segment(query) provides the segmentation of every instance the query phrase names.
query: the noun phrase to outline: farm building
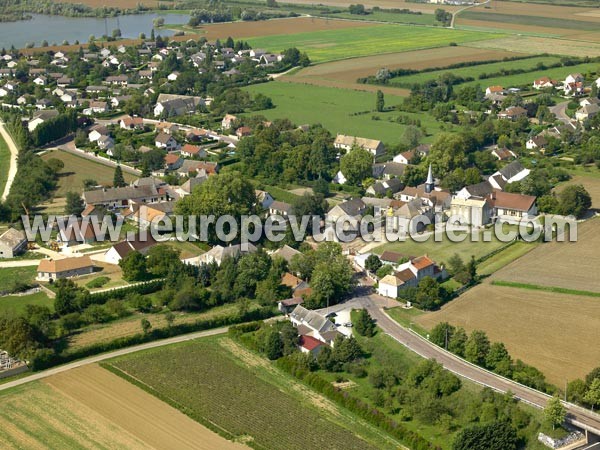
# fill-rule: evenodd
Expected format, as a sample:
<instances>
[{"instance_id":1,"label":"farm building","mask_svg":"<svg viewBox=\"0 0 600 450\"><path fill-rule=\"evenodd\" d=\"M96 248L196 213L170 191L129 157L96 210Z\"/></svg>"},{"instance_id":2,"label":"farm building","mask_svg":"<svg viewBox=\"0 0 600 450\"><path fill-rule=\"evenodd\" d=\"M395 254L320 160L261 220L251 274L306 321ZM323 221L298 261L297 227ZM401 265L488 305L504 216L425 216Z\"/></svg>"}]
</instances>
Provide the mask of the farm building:
<instances>
[{"instance_id":1,"label":"farm building","mask_svg":"<svg viewBox=\"0 0 600 450\"><path fill-rule=\"evenodd\" d=\"M65 278L69 278L93 273L94 265L89 256L84 256L60 259L56 260L52 259L44 259L40 261L37 270L37 280L42 281L47 281L51 282L58 279Z\"/></svg>"},{"instance_id":2,"label":"farm building","mask_svg":"<svg viewBox=\"0 0 600 450\"><path fill-rule=\"evenodd\" d=\"M378 140L362 138L363 137L358 137L342 135L337 135L333 145L337 149L342 149L348 151L355 147L359 147L370 152L375 156L379 156L385 152L385 148L382 142Z\"/></svg>"},{"instance_id":3,"label":"farm building","mask_svg":"<svg viewBox=\"0 0 600 450\"><path fill-rule=\"evenodd\" d=\"M17 230L13 228L9 228L9 229L0 235L0 259L5 258L12 258L26 250L27 242L25 235L22 231Z\"/></svg>"}]
</instances>

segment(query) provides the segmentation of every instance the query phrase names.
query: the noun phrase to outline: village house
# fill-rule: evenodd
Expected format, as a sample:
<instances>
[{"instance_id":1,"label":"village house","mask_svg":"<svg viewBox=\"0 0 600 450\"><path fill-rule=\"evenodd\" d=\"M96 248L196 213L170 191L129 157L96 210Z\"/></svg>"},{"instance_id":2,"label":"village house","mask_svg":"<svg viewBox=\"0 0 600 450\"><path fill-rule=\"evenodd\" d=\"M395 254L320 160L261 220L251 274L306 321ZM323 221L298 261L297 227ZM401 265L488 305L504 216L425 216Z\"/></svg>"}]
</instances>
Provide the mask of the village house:
<instances>
[{"instance_id":1,"label":"village house","mask_svg":"<svg viewBox=\"0 0 600 450\"><path fill-rule=\"evenodd\" d=\"M242 126L242 127L237 128L235 133L238 138L240 138L250 136L252 135L252 130L251 128L246 126Z\"/></svg>"},{"instance_id":2,"label":"village house","mask_svg":"<svg viewBox=\"0 0 600 450\"><path fill-rule=\"evenodd\" d=\"M108 106L107 102L103 101L90 101L88 107L83 110L83 114L86 115L91 115L104 113L108 110Z\"/></svg>"},{"instance_id":3,"label":"village house","mask_svg":"<svg viewBox=\"0 0 600 450\"><path fill-rule=\"evenodd\" d=\"M155 145L157 148L164 149L169 152L172 151L177 150L178 144L174 137L168 134L164 133L159 133L155 138Z\"/></svg>"},{"instance_id":4,"label":"village house","mask_svg":"<svg viewBox=\"0 0 600 450\"><path fill-rule=\"evenodd\" d=\"M491 86L487 87L485 93L486 97L491 95L494 94L499 95L503 95L505 92L504 88L501 86L496 86L498 85L494 86Z\"/></svg>"},{"instance_id":5,"label":"village house","mask_svg":"<svg viewBox=\"0 0 600 450\"><path fill-rule=\"evenodd\" d=\"M45 259L41 260L37 268L37 275L36 280L41 281L52 282L58 279L75 277L93 273L94 265L89 256L85 255L85 256L65 258L63 259Z\"/></svg>"},{"instance_id":6,"label":"village house","mask_svg":"<svg viewBox=\"0 0 600 450\"><path fill-rule=\"evenodd\" d=\"M287 262L290 263L293 257L302 253L288 245L284 245L284 246L278 249L270 254L271 258L279 257L283 259Z\"/></svg>"},{"instance_id":7,"label":"village house","mask_svg":"<svg viewBox=\"0 0 600 450\"><path fill-rule=\"evenodd\" d=\"M234 245L230 245L226 247L219 245L214 246L211 250L191 260L187 260L188 263L196 265L216 263L219 267L226 258L237 258L245 254L254 253L258 250L252 243L248 243L243 245L239 244Z\"/></svg>"},{"instance_id":8,"label":"village house","mask_svg":"<svg viewBox=\"0 0 600 450\"><path fill-rule=\"evenodd\" d=\"M104 260L110 264L117 264L131 252L136 251L145 255L153 246L157 244L157 241L153 238L152 233L148 233L142 234L140 233L131 238L129 238L114 245L104 254Z\"/></svg>"},{"instance_id":9,"label":"village house","mask_svg":"<svg viewBox=\"0 0 600 450\"><path fill-rule=\"evenodd\" d=\"M395 194L401 190L404 186L399 178L393 178L386 180L378 181L369 187L366 191L367 195L378 196L391 196Z\"/></svg>"},{"instance_id":10,"label":"village house","mask_svg":"<svg viewBox=\"0 0 600 450\"><path fill-rule=\"evenodd\" d=\"M206 158L207 154L205 150L198 146L190 144L185 144L181 149L181 156L191 158L195 157L202 158Z\"/></svg>"},{"instance_id":11,"label":"village house","mask_svg":"<svg viewBox=\"0 0 600 450\"><path fill-rule=\"evenodd\" d=\"M178 169L182 166L183 162L183 160L178 154L170 153L164 156L165 169L169 171L174 171Z\"/></svg>"},{"instance_id":12,"label":"village house","mask_svg":"<svg viewBox=\"0 0 600 450\"><path fill-rule=\"evenodd\" d=\"M493 209L492 220L502 220L511 223L518 223L522 219L528 219L537 216L536 197L527 195L503 192L495 189L489 196L489 201L490 205Z\"/></svg>"},{"instance_id":13,"label":"village house","mask_svg":"<svg viewBox=\"0 0 600 450\"><path fill-rule=\"evenodd\" d=\"M556 87L558 84L558 82L547 77L542 77L533 81L533 88L537 90Z\"/></svg>"},{"instance_id":14,"label":"village house","mask_svg":"<svg viewBox=\"0 0 600 450\"><path fill-rule=\"evenodd\" d=\"M169 201L167 202L149 204L141 204L133 213L130 217L134 222L138 223L141 228L147 228L152 225L156 225L168 217L174 212L175 206L175 201Z\"/></svg>"},{"instance_id":15,"label":"village house","mask_svg":"<svg viewBox=\"0 0 600 450\"><path fill-rule=\"evenodd\" d=\"M445 278L447 275L444 269L440 267L426 255L409 259L408 261L400 264L395 267L394 273L386 276L379 281L377 292L384 297L397 298L400 291L406 287L417 286L420 281L427 276L437 280Z\"/></svg>"},{"instance_id":16,"label":"village house","mask_svg":"<svg viewBox=\"0 0 600 450\"><path fill-rule=\"evenodd\" d=\"M474 227L482 227L491 222L492 214L492 207L486 198L478 196L470 196L466 198L456 195L451 199L450 216L451 220L458 219L461 225L470 225Z\"/></svg>"},{"instance_id":17,"label":"village house","mask_svg":"<svg viewBox=\"0 0 600 450\"><path fill-rule=\"evenodd\" d=\"M127 208L132 202L139 203L156 203L168 200L166 192L162 187L158 188L154 185L150 185L136 186L132 185L118 188L104 188L83 192L83 198L86 205L103 206L107 208Z\"/></svg>"},{"instance_id":18,"label":"village house","mask_svg":"<svg viewBox=\"0 0 600 450\"><path fill-rule=\"evenodd\" d=\"M269 208L274 201L273 197L267 192L262 190L255 190L255 194L257 198L259 204L261 205L262 209L269 209Z\"/></svg>"},{"instance_id":19,"label":"village house","mask_svg":"<svg viewBox=\"0 0 600 450\"><path fill-rule=\"evenodd\" d=\"M232 129L234 124L238 119L236 116L230 114L226 114L222 120L221 125L222 129L224 130L228 130Z\"/></svg>"},{"instance_id":20,"label":"village house","mask_svg":"<svg viewBox=\"0 0 600 450\"><path fill-rule=\"evenodd\" d=\"M303 280L288 272L283 274L281 280L281 284L290 288L294 297L300 297L304 298L308 296L312 293L312 290L307 282Z\"/></svg>"},{"instance_id":21,"label":"village house","mask_svg":"<svg viewBox=\"0 0 600 450\"><path fill-rule=\"evenodd\" d=\"M517 156L513 151L505 147L504 148L500 148L497 146L491 150L491 154L499 160L501 161L505 161L516 158Z\"/></svg>"},{"instance_id":22,"label":"village house","mask_svg":"<svg viewBox=\"0 0 600 450\"><path fill-rule=\"evenodd\" d=\"M88 134L88 138L89 142L96 142L103 136L107 136L109 135L109 131L107 127L103 125L98 124L90 128L90 132Z\"/></svg>"},{"instance_id":23,"label":"village house","mask_svg":"<svg viewBox=\"0 0 600 450\"><path fill-rule=\"evenodd\" d=\"M99 149L107 151L107 154L109 154L109 156L113 156L111 149L115 148L114 147L114 141L112 137L110 136L102 135L96 142L98 146Z\"/></svg>"},{"instance_id":24,"label":"village house","mask_svg":"<svg viewBox=\"0 0 600 450\"><path fill-rule=\"evenodd\" d=\"M597 115L600 110L600 106L597 104L587 104L576 111L575 116L576 120L580 122L584 122L592 118Z\"/></svg>"},{"instance_id":25,"label":"village house","mask_svg":"<svg viewBox=\"0 0 600 450\"><path fill-rule=\"evenodd\" d=\"M286 218L291 215L293 215L293 208L291 204L279 201L273 201L269 207L269 215L278 215Z\"/></svg>"},{"instance_id":26,"label":"village house","mask_svg":"<svg viewBox=\"0 0 600 450\"><path fill-rule=\"evenodd\" d=\"M195 112L199 107L205 105L204 100L200 97L180 95L170 94L165 94L161 93L158 97L157 102L154 108L154 116L157 117L161 116L168 117L182 115Z\"/></svg>"},{"instance_id":27,"label":"village house","mask_svg":"<svg viewBox=\"0 0 600 450\"><path fill-rule=\"evenodd\" d=\"M341 135L337 135L334 141L334 148L339 150L343 150L350 151L354 146L361 148L370 152L376 157L381 155L385 152L385 148L382 142L378 140L364 138L351 136Z\"/></svg>"},{"instance_id":28,"label":"village house","mask_svg":"<svg viewBox=\"0 0 600 450\"><path fill-rule=\"evenodd\" d=\"M135 117L127 116L119 120L119 127L122 129L126 129L130 130L135 129L143 129L144 127L143 118L139 117Z\"/></svg>"},{"instance_id":29,"label":"village house","mask_svg":"<svg viewBox=\"0 0 600 450\"><path fill-rule=\"evenodd\" d=\"M26 251L27 247L27 240L23 231L20 231L13 228L10 228L0 235L0 259L5 259L12 258Z\"/></svg>"},{"instance_id":30,"label":"village house","mask_svg":"<svg viewBox=\"0 0 600 450\"><path fill-rule=\"evenodd\" d=\"M497 115L498 119L503 119L515 121L523 117L527 117L527 110L519 106L512 106L500 111Z\"/></svg>"},{"instance_id":31,"label":"village house","mask_svg":"<svg viewBox=\"0 0 600 450\"><path fill-rule=\"evenodd\" d=\"M537 150L542 152L542 154L545 150L545 148L548 143L547 139L542 135L536 135L538 136L533 136L528 139L526 143L526 149L529 150Z\"/></svg>"},{"instance_id":32,"label":"village house","mask_svg":"<svg viewBox=\"0 0 600 450\"><path fill-rule=\"evenodd\" d=\"M82 219L78 219L74 221L65 222L65 227L59 227L59 232L57 236L57 242L62 246L67 247L82 244L90 244L97 241L98 238L95 232L94 227L90 221L85 221Z\"/></svg>"},{"instance_id":33,"label":"village house","mask_svg":"<svg viewBox=\"0 0 600 450\"><path fill-rule=\"evenodd\" d=\"M41 124L49 120L58 116L59 112L55 110L40 110L42 111L37 111L33 113L32 119L28 123L28 131L32 132Z\"/></svg>"},{"instance_id":34,"label":"village house","mask_svg":"<svg viewBox=\"0 0 600 450\"><path fill-rule=\"evenodd\" d=\"M289 314L290 321L297 329L299 336L308 336L330 346L334 344L336 337L344 335L338 331L335 324L323 315L315 311L307 309L298 304L295 309Z\"/></svg>"},{"instance_id":35,"label":"village house","mask_svg":"<svg viewBox=\"0 0 600 450\"><path fill-rule=\"evenodd\" d=\"M278 310L286 315L290 314L294 310L296 306L304 304L304 299L301 297L294 297L276 302L278 303Z\"/></svg>"}]
</instances>

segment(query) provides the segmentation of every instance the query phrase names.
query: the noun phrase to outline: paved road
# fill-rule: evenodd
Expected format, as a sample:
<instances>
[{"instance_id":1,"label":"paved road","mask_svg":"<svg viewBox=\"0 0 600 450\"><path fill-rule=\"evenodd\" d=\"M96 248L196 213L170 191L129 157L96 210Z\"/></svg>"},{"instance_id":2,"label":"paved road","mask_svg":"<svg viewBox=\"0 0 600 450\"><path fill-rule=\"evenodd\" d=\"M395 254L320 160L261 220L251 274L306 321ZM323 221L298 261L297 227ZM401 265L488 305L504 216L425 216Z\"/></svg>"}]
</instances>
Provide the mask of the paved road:
<instances>
[{"instance_id":1,"label":"paved road","mask_svg":"<svg viewBox=\"0 0 600 450\"><path fill-rule=\"evenodd\" d=\"M4 123L0 122L0 133L6 142L9 149L11 155L10 160L9 170L7 179L1 199L3 201L5 201L10 191L13 182L17 172L17 167L18 149L12 138L6 129Z\"/></svg>"},{"instance_id":2,"label":"paved road","mask_svg":"<svg viewBox=\"0 0 600 450\"><path fill-rule=\"evenodd\" d=\"M32 374L32 375L9 382L0 385L0 391L8 389L25 384L29 382L46 378L72 369L99 362L116 357L125 355L143 350L174 344L204 337L212 336L228 332L228 327L214 329L177 336L171 338L155 341L106 353L101 354L43 371Z\"/></svg>"},{"instance_id":3,"label":"paved road","mask_svg":"<svg viewBox=\"0 0 600 450\"><path fill-rule=\"evenodd\" d=\"M510 391L517 398L539 408L543 408L550 397L546 394L524 386L476 366L465 361L439 347L417 334L403 327L395 321L377 304L381 301L377 295L370 295L351 300L354 303L358 302L369 311L370 315L376 320L379 327L387 334L397 341L424 358L434 359L443 365L448 370L472 381L503 393ZM600 415L572 404L565 403L568 413L567 419L573 424L596 434L600 434Z\"/></svg>"},{"instance_id":4,"label":"paved road","mask_svg":"<svg viewBox=\"0 0 600 450\"><path fill-rule=\"evenodd\" d=\"M485 2L473 4L460 9L456 11L452 14L452 17L451 22L449 28L454 28L455 26L455 21L458 15L459 14L464 11L476 7L485 5L491 2L491 0L486 0Z\"/></svg>"},{"instance_id":5,"label":"paved road","mask_svg":"<svg viewBox=\"0 0 600 450\"><path fill-rule=\"evenodd\" d=\"M567 107L570 101L564 101L553 106L549 108L550 112L554 114L558 120L562 122L567 125L572 125L572 121L573 119L569 117L566 113Z\"/></svg>"}]
</instances>

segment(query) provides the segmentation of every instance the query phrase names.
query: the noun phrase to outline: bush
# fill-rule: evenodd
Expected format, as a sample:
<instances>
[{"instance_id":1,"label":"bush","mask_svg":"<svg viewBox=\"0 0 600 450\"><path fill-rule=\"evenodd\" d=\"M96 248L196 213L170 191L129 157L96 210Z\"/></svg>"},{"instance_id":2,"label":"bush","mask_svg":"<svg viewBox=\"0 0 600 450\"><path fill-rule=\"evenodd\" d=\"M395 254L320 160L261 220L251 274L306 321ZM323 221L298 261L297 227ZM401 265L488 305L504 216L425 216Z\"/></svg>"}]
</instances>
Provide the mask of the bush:
<instances>
[{"instance_id":1,"label":"bush","mask_svg":"<svg viewBox=\"0 0 600 450\"><path fill-rule=\"evenodd\" d=\"M85 284L88 289L100 288L107 284L110 280L110 278L105 276L101 276L92 280Z\"/></svg>"}]
</instances>

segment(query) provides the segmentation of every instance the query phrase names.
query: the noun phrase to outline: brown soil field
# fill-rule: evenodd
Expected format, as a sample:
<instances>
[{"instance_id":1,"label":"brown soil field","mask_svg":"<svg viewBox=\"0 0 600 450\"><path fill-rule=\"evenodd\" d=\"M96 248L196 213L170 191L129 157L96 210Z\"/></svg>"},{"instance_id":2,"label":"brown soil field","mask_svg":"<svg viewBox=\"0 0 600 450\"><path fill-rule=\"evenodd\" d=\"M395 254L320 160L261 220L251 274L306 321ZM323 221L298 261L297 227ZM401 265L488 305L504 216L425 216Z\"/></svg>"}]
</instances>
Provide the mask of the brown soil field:
<instances>
[{"instance_id":1,"label":"brown soil field","mask_svg":"<svg viewBox=\"0 0 600 450\"><path fill-rule=\"evenodd\" d=\"M440 322L448 322L454 325L462 326L469 332L475 329L485 330L491 340L503 342L514 359L519 359L540 369L546 376L549 382L562 387L565 381L583 377L592 369L597 366L600 359L600 346L591 344L600 341L600 299L591 297L565 295L539 291L496 286L486 283L471 289L457 299L446 305L439 311L422 315L415 320L425 328L431 328ZM521 260L537 252L534 250Z\"/></svg>"},{"instance_id":2,"label":"brown soil field","mask_svg":"<svg viewBox=\"0 0 600 450\"><path fill-rule=\"evenodd\" d=\"M139 3L150 8L156 8L158 2L155 0L61 0L61 2L68 3L83 4L88 5L95 8L104 6L109 7L116 7L128 9L135 9ZM174 2L161 1L161 5L169 6L173 4Z\"/></svg>"},{"instance_id":3,"label":"brown soil field","mask_svg":"<svg viewBox=\"0 0 600 450\"><path fill-rule=\"evenodd\" d=\"M578 224L577 235L577 242L552 242L541 245L524 256L495 273L491 278L498 280L587 291L600 292L600 283L598 279L598 267L600 267L600 219L592 219L584 223ZM600 299L596 300L600 303Z\"/></svg>"},{"instance_id":4,"label":"brown soil field","mask_svg":"<svg viewBox=\"0 0 600 450\"><path fill-rule=\"evenodd\" d=\"M97 365L90 365L49 377L45 382L60 393L70 398L115 424L139 441L147 448L165 448L209 450L217 448L222 449L242 449L247 447L226 440L193 420L181 412L139 388Z\"/></svg>"},{"instance_id":5,"label":"brown soil field","mask_svg":"<svg viewBox=\"0 0 600 450\"><path fill-rule=\"evenodd\" d=\"M408 90L394 87L378 86L355 83L358 78L373 75L379 68L386 67L390 69L404 68L417 70L432 67L442 67L461 62L472 61L494 60L518 55L518 53L495 50L479 49L471 47L457 46L370 56L343 60L320 64L303 69L291 75L278 78L278 81L294 82L332 87L339 87L359 90L372 91L381 90L387 93L398 95L408 95Z\"/></svg>"},{"instance_id":6,"label":"brown soil field","mask_svg":"<svg viewBox=\"0 0 600 450\"><path fill-rule=\"evenodd\" d=\"M475 42L466 44L466 46L479 48L494 49L516 52L522 52L525 48L529 53L536 54L546 53L560 55L584 57L586 56L593 57L600 56L600 43L579 41L567 39L534 37L530 36L513 36L509 37Z\"/></svg>"},{"instance_id":7,"label":"brown soil field","mask_svg":"<svg viewBox=\"0 0 600 450\"><path fill-rule=\"evenodd\" d=\"M199 34L205 37L209 40L224 39L230 36L236 39L264 36L292 34L328 30L373 26L374 23L303 17L298 18L274 19L266 21L226 23L204 25L195 29Z\"/></svg>"},{"instance_id":8,"label":"brown soil field","mask_svg":"<svg viewBox=\"0 0 600 450\"><path fill-rule=\"evenodd\" d=\"M144 449L148 446L140 439L122 428L109 417L105 417L94 410L94 408L56 390L42 382L32 382L15 389L3 392L0 396L3 405L0 411L0 429L2 429L2 449L32 449L65 448L73 449L88 448L123 449Z\"/></svg>"},{"instance_id":9,"label":"brown soil field","mask_svg":"<svg viewBox=\"0 0 600 450\"><path fill-rule=\"evenodd\" d=\"M570 6L561 6L555 5L493 0L490 5L490 9L481 7L475 8L472 10L499 14L549 17L585 21L596 21L600 22L600 15L587 15L584 13L595 13L598 11L591 8L586 8Z\"/></svg>"}]
</instances>

